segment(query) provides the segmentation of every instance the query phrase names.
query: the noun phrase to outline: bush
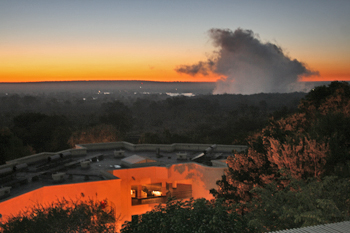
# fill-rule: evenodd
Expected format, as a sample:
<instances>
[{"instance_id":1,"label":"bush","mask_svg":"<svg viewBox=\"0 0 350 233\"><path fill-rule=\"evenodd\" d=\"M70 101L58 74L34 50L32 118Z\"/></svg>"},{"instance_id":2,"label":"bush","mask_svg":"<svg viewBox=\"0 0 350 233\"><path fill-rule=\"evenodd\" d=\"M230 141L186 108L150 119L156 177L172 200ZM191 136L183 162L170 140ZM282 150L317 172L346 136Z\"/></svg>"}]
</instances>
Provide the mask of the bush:
<instances>
[{"instance_id":1,"label":"bush","mask_svg":"<svg viewBox=\"0 0 350 233\"><path fill-rule=\"evenodd\" d=\"M5 233L35 233L40 232L53 233L82 232L98 232L102 233L109 232L115 232L115 224L116 220L114 208L111 207L106 200L102 201L86 200L70 201L63 199L45 206L38 204L24 212L9 218L6 223L0 223L0 232Z\"/></svg>"}]
</instances>

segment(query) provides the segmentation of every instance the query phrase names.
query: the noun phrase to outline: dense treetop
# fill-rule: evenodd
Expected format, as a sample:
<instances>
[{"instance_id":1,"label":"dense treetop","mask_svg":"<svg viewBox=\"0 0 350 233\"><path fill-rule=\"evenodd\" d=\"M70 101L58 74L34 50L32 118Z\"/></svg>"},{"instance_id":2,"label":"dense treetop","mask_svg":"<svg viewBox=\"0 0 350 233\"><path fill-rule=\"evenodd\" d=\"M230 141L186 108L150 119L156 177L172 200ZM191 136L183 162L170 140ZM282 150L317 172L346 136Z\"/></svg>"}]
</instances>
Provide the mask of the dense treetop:
<instances>
[{"instance_id":1,"label":"dense treetop","mask_svg":"<svg viewBox=\"0 0 350 233\"><path fill-rule=\"evenodd\" d=\"M106 95L90 92L73 93L68 92L56 93L45 93L33 95L23 94L25 95L12 94L0 96L0 129L4 139L1 143L4 147L0 154L1 162L30 154L46 151L53 152L70 148L79 143L92 143L122 140L134 143L204 143L231 144L246 144L247 136L264 127L267 123L270 116L278 118L296 110L300 98L304 97L306 93L241 95L200 95L192 97L180 96L172 97L162 94L154 94L144 95L125 92L121 93L117 92Z\"/></svg>"}]
</instances>

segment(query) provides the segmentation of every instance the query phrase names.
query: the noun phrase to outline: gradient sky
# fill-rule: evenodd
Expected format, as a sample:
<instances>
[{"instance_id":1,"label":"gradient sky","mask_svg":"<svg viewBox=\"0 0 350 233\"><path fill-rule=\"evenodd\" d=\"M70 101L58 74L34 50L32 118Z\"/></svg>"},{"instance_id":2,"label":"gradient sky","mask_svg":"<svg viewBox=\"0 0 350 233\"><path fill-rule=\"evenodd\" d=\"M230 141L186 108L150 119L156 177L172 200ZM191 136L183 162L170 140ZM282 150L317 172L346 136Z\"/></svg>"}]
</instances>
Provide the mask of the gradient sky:
<instances>
[{"instance_id":1,"label":"gradient sky","mask_svg":"<svg viewBox=\"0 0 350 233\"><path fill-rule=\"evenodd\" d=\"M288 56L304 63L312 70L319 71L320 75L308 80L350 80L350 0L328 0L263 1L183 0L170 1L162 0L106 0L102 1L82 0L57 1L39 0L0 0L0 82L23 82L85 80L141 80L164 81L216 81L219 77L214 75L208 76L179 74L174 69L180 65L192 64L207 58L215 49L208 35L208 29L218 28L235 30L239 28L251 30L259 35L261 41L274 43L280 46Z\"/></svg>"}]
</instances>

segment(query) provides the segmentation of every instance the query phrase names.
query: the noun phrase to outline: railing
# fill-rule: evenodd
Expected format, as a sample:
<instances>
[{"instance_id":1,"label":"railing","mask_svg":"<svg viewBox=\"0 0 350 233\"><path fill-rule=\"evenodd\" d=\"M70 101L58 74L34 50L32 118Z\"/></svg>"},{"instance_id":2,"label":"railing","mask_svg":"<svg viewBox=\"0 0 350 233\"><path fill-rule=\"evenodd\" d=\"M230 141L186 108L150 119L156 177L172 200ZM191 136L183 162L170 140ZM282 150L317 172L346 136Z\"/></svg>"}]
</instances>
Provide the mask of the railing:
<instances>
[{"instance_id":1,"label":"railing","mask_svg":"<svg viewBox=\"0 0 350 233\"><path fill-rule=\"evenodd\" d=\"M155 204L166 203L168 197L164 196L165 197L154 197L139 199L136 198L132 198L132 205L136 205L149 204Z\"/></svg>"}]
</instances>

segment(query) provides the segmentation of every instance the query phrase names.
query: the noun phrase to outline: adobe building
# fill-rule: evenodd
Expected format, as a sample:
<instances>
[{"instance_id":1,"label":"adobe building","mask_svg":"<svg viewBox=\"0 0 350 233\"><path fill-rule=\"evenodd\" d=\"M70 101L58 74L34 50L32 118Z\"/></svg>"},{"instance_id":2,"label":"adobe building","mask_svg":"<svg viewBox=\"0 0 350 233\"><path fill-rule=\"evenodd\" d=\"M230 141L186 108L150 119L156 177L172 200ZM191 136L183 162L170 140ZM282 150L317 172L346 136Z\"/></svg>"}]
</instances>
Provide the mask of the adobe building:
<instances>
[{"instance_id":1,"label":"adobe building","mask_svg":"<svg viewBox=\"0 0 350 233\"><path fill-rule=\"evenodd\" d=\"M225 159L234 152L245 150L247 146L227 145L181 144L162 145L150 144L133 144L125 142L113 142L111 143L102 143L78 145L73 149L52 153L41 153L10 161L0 167L0 213L1 219L5 221L8 216L15 215L37 204L48 204L63 198L75 200L80 199L94 199L100 201L107 199L109 205L115 208L117 216L121 216L121 222L130 221L133 215L137 215L147 212L160 203L165 203L170 196L176 199L200 198L213 199L209 189L216 188L216 181L220 179L227 167Z\"/></svg>"}]
</instances>

